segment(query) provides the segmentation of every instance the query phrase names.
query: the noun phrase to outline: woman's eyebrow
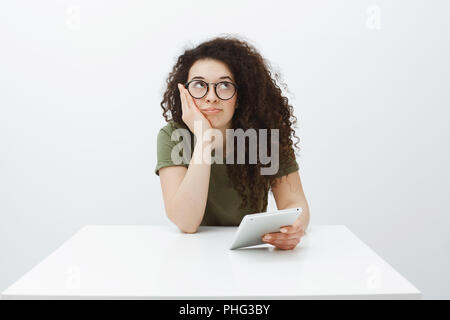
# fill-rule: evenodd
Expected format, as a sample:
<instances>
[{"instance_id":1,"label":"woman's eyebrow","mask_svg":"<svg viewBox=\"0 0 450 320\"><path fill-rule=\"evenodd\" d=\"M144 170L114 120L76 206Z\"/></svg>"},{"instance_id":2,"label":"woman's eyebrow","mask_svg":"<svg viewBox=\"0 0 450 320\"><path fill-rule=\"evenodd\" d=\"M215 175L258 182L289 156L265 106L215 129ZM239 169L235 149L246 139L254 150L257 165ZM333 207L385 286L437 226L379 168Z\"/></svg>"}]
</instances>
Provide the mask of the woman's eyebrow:
<instances>
[{"instance_id":1,"label":"woman's eyebrow","mask_svg":"<svg viewBox=\"0 0 450 320\"><path fill-rule=\"evenodd\" d=\"M194 77L190 80L198 79L202 79L204 80L205 78L201 76L196 76ZM218 79L227 79L227 78L232 81L234 81L230 78L232 77L227 76L223 76Z\"/></svg>"}]
</instances>

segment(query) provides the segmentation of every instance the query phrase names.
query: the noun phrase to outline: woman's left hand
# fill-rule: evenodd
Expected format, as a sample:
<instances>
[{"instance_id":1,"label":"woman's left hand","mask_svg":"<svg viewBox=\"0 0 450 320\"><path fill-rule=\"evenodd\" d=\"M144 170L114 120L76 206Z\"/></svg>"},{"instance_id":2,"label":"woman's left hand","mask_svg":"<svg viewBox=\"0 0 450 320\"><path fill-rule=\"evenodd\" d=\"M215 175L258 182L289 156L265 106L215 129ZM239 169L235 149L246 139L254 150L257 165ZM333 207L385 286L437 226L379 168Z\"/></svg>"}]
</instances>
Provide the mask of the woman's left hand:
<instances>
[{"instance_id":1,"label":"woman's left hand","mask_svg":"<svg viewBox=\"0 0 450 320\"><path fill-rule=\"evenodd\" d=\"M298 219L290 226L284 226L280 228L280 232L274 233L270 233L263 235L262 241L266 243L271 244L280 249L285 250L291 250L295 248L299 243L301 238L305 233L304 229L300 220Z\"/></svg>"}]
</instances>

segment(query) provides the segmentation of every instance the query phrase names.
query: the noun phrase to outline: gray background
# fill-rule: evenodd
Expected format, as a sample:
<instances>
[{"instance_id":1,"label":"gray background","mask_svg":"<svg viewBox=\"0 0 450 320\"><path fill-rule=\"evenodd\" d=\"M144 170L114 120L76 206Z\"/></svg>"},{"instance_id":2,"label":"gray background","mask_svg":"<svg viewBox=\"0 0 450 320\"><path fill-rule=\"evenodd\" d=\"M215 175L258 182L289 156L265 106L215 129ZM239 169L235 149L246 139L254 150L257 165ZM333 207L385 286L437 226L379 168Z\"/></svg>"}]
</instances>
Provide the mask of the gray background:
<instances>
[{"instance_id":1,"label":"gray background","mask_svg":"<svg viewBox=\"0 0 450 320\"><path fill-rule=\"evenodd\" d=\"M311 208L311 224L344 224L418 288L426 299L450 299L450 212L448 199L450 188L449 112L450 48L450 1L233 1L222 2L200 1L11 1L0 1L0 291L4 289L51 253L86 224L167 224L158 177L154 174L157 131L164 125L160 104L166 76L183 49L219 34L235 34L255 45L282 75L289 89L288 96L297 116L301 150L298 159L304 189ZM276 208L271 197L269 210Z\"/></svg>"}]
</instances>

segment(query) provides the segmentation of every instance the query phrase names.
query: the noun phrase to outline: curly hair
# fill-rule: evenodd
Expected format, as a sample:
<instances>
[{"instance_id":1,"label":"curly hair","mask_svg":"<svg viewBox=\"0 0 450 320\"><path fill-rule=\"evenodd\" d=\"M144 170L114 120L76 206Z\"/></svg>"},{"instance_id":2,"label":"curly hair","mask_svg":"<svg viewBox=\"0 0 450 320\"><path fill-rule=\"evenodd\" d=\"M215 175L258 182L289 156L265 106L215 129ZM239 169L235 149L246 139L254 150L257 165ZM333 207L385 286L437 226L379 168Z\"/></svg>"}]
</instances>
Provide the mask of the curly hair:
<instances>
[{"instance_id":1,"label":"curly hair","mask_svg":"<svg viewBox=\"0 0 450 320\"><path fill-rule=\"evenodd\" d=\"M178 58L166 81L167 87L161 102L164 117L167 122L171 120L188 130L187 125L183 122L180 95L177 87L178 83L186 83L190 68L199 59L214 59L225 63L233 74L238 87L236 103L240 106L235 110L231 123L231 129L237 129L267 129L268 141L271 141L270 129L279 129L279 154L280 166L289 159L295 158L292 137L298 139L294 146L298 149L299 138L295 134L294 128L297 120L293 113L293 108L276 82L281 78L278 72L273 79L270 64L254 47L247 42L232 36L220 36L205 42L191 49L187 49ZM275 179L275 175L259 175L262 163L249 164L249 149L246 141L245 156L245 164L227 164L227 173L234 187L243 199L239 209L250 208L255 212L262 212L263 208L257 206L259 200L265 197ZM271 152L270 143L267 149ZM236 159L237 148L234 149ZM166 114L170 112L171 118ZM282 83L285 89L286 85ZM259 155L259 146L257 148Z\"/></svg>"}]
</instances>

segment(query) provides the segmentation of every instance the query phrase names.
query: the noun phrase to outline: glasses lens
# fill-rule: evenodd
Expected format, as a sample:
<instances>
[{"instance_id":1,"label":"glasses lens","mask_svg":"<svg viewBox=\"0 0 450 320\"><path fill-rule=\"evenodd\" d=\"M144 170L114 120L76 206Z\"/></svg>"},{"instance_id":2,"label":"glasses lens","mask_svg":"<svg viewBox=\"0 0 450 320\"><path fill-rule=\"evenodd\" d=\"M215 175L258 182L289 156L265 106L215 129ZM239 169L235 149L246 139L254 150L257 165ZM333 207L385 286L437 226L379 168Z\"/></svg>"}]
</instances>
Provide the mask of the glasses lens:
<instances>
[{"instance_id":1,"label":"glasses lens","mask_svg":"<svg viewBox=\"0 0 450 320\"><path fill-rule=\"evenodd\" d=\"M208 84L201 80L196 80L189 83L188 89L191 95L195 98L202 98L207 93L208 89ZM236 89L233 83L227 82L221 82L217 84L216 91L219 98L225 100L230 99L235 93Z\"/></svg>"},{"instance_id":2,"label":"glasses lens","mask_svg":"<svg viewBox=\"0 0 450 320\"><path fill-rule=\"evenodd\" d=\"M218 97L225 100L228 99L229 99L234 95L235 91L235 87L232 83L228 82L219 82L216 89Z\"/></svg>"},{"instance_id":3,"label":"glasses lens","mask_svg":"<svg viewBox=\"0 0 450 320\"><path fill-rule=\"evenodd\" d=\"M197 81L192 81L189 85L188 89L191 95L196 98L200 98L204 96L207 90L207 85L204 81L198 80L199 81L195 80Z\"/></svg>"}]
</instances>

